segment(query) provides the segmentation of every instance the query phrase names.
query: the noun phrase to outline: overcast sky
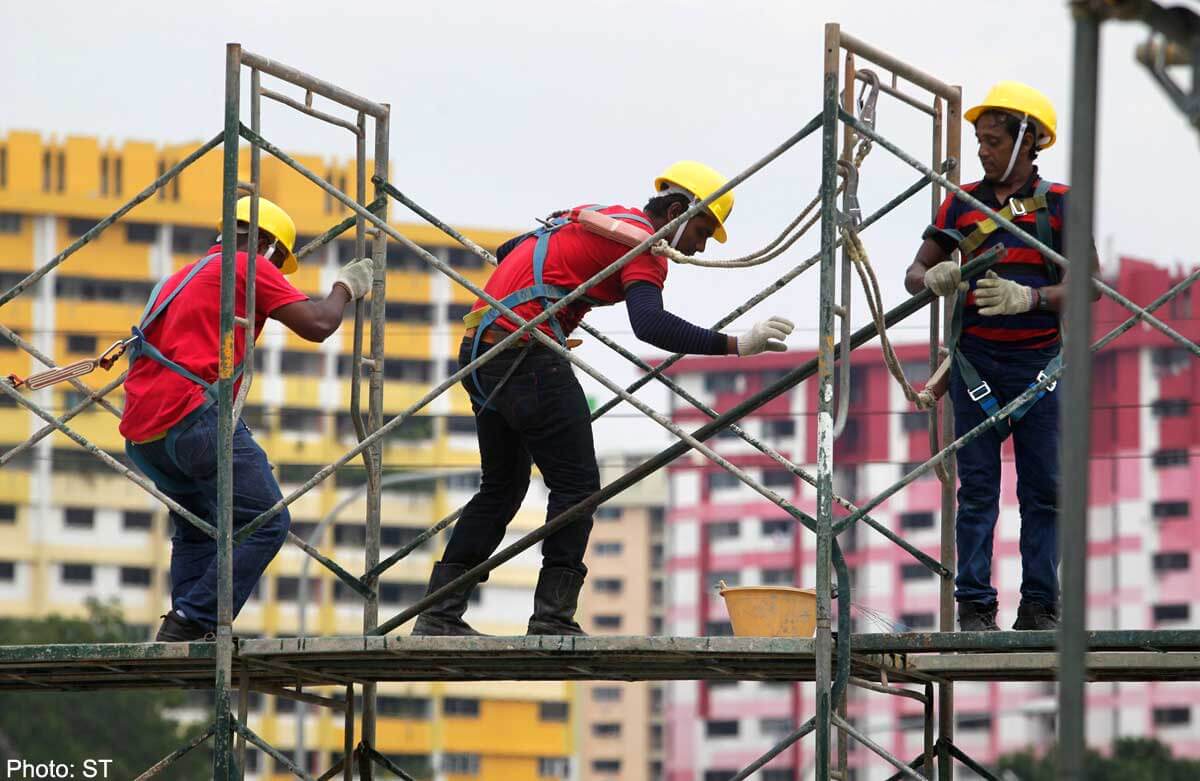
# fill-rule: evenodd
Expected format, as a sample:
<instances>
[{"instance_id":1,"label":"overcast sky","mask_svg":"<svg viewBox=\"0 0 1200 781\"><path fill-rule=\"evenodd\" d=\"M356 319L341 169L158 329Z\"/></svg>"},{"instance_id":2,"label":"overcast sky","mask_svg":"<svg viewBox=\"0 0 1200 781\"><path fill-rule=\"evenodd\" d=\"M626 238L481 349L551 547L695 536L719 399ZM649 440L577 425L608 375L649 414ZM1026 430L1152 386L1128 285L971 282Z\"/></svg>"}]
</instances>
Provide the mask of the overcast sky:
<instances>
[{"instance_id":1,"label":"overcast sky","mask_svg":"<svg viewBox=\"0 0 1200 781\"><path fill-rule=\"evenodd\" d=\"M230 40L392 106L392 181L426 207L455 224L523 229L552 209L588 202L643 204L655 173L677 158L698 158L732 176L819 112L823 26L827 20L949 82L962 84L967 106L981 99L990 84L1003 78L1025 81L1044 91L1059 109L1059 143L1040 158L1043 176L1064 182L1069 163L1071 26L1065 2L905 2L862 0L852 2L615 2L587 4L525 1L335 4L305 0L262 2L85 3L44 0L1 4L0 72L6 74L0 128L180 143L211 136L221 124L224 44ZM1097 238L1105 262L1123 253L1172 264L1193 261L1188 244L1198 170L1195 134L1132 56L1144 28L1112 24L1103 33ZM765 245L812 196L820 178L816 135L739 189L726 246L710 244L709 257L739 255ZM666 286L668 308L708 325L816 249L816 232L786 255L757 269L730 271L673 266ZM930 198L923 194L863 236L891 307L904 298L901 280L929 216ZM286 149L331 156L353 154L349 135L274 105L264 107L263 134ZM736 331L771 313L797 321L796 348L815 346L815 269L734 326ZM862 201L867 214L915 179L915 173L877 148L862 168ZM913 152L928 157L928 126L910 109L882 98L877 128ZM596 429L601 448L624 441L633 430L650 447L659 436L653 423L614 420ZM622 306L591 314L589 321L635 346ZM620 380L633 379L625 364L593 343L580 353ZM963 180L980 176L970 126L964 132ZM919 319L895 339L920 339L926 326ZM665 397L651 390L644 397L664 409ZM855 325L866 321L860 296Z\"/></svg>"}]
</instances>

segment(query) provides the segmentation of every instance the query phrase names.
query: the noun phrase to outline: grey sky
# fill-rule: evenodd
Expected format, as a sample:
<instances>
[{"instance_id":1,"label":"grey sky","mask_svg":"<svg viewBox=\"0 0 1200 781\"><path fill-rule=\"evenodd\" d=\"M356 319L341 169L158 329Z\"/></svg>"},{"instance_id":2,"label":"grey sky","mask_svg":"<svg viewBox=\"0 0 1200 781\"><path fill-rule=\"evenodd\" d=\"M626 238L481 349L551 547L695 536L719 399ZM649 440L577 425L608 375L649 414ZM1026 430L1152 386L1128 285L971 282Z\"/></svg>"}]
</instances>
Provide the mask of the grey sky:
<instances>
[{"instance_id":1,"label":"grey sky","mask_svg":"<svg viewBox=\"0 0 1200 781\"><path fill-rule=\"evenodd\" d=\"M997 79L1023 80L1047 92L1059 111L1059 143L1040 158L1043 176L1065 181L1068 163L1071 31L1065 2L792 2L621 2L575 4L557 2L357 3L337 10L328 2L83 3L47 0L2 5L0 18L8 42L0 51L0 71L6 75L0 128L175 142L199 139L219 129L225 41L233 41L393 106L393 181L422 204L455 224L521 228L554 208L595 201L642 205L657 171L676 158L695 157L731 175L773 147L819 110L823 22L831 21L963 89L968 106ZM1112 24L1104 32L1097 241L1106 262L1112 251L1171 263L1189 261L1190 184L1197 179L1196 137L1132 56L1144 28ZM815 136L739 189L727 246L710 244L709 257L741 254L767 243L816 191L819 157ZM816 234L783 257L759 269L728 271L672 267L666 301L679 314L707 325L816 249ZM930 199L922 195L863 236L892 306L904 297L900 280L928 220ZM286 149L344 157L353 150L348 135L272 105L264 109L264 134ZM758 315L781 314L797 321L796 347L814 347L816 269L760 308ZM915 173L877 148L863 167L862 202L868 212L915 179ZM883 98L878 129L916 154L928 149L924 126L911 110ZM647 447L659 439L654 424L613 421L596 431L601 447L626 441L633 431ZM622 306L592 314L589 321L633 345ZM596 344L580 353L621 380L633 373ZM970 126L964 131L964 181L979 177ZM921 324L895 338L921 339ZM664 396L652 390L645 397L662 408Z\"/></svg>"}]
</instances>

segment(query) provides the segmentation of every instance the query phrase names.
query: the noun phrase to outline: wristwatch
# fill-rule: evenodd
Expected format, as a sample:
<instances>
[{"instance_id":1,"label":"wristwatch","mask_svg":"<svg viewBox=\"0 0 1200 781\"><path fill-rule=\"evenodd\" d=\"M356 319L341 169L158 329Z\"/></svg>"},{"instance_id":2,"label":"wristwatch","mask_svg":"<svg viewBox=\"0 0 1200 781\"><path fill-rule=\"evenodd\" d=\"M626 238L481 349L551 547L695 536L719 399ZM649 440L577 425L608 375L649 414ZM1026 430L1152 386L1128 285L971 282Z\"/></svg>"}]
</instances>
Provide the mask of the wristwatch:
<instances>
[{"instance_id":1,"label":"wristwatch","mask_svg":"<svg viewBox=\"0 0 1200 781\"><path fill-rule=\"evenodd\" d=\"M1049 311L1049 301L1040 288L1033 288L1036 296L1035 309L1039 311Z\"/></svg>"}]
</instances>

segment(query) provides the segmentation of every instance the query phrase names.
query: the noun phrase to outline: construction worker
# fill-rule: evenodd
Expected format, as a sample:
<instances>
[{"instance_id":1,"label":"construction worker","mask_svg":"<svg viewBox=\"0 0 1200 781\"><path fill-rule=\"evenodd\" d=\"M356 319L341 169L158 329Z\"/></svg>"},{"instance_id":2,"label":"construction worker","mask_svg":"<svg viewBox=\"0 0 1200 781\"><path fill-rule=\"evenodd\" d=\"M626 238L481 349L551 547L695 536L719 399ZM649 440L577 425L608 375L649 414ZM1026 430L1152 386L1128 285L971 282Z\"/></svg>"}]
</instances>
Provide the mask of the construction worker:
<instances>
[{"instance_id":1,"label":"construction worker","mask_svg":"<svg viewBox=\"0 0 1200 781\"><path fill-rule=\"evenodd\" d=\"M1065 286L1058 265L952 194L945 199L905 277L906 289L913 294L926 287L939 296L959 295L960 333L947 334L952 353L950 388L957 437L965 434L1061 364L1061 314L1065 299ZM1059 406L1053 384L1008 420L988 430L958 451L957 573L955 594L962 631L997 631L997 593L991 582L993 536L999 510L1002 442L1011 432L1016 463L1022 566L1021 598L1014 630L1054 629L1058 624L1057 525ZM1039 152L1055 144L1057 115L1047 96L1027 85L1009 81L996 84L981 103L964 114L974 124L984 179L962 188L1061 254L1068 187L1042 179L1034 162ZM1000 244L1006 250L992 271L969 286L961 280L959 263L949 257L958 248L963 262Z\"/></svg>"},{"instance_id":2,"label":"construction worker","mask_svg":"<svg viewBox=\"0 0 1200 781\"><path fill-rule=\"evenodd\" d=\"M547 518L555 517L601 488L587 401L569 361L526 337L463 380L475 413L482 472L479 491L465 507L441 559L434 567L428 588L431 594L493 554L526 494L532 463L538 465L549 491ZM542 228L509 241L496 253L502 261L485 286L486 291L528 320L625 254L633 246L724 185L727 180L710 167L685 160L671 165L654 183L655 192L642 210L620 206L589 206L554 215ZM541 325L541 330L564 346L576 344L567 338L591 307L626 302L630 323L637 338L666 351L712 355L747 355L787 349L782 340L793 330L793 324L775 316L737 337L693 325L663 309L662 289L667 275L667 261L647 251ZM542 562L528 634L584 635L574 616L587 569L583 560L592 522L591 516L577 518L542 541ZM681 224L671 237L670 245L688 256L703 251L709 237L723 243L734 198L730 191ZM490 349L517 326L476 300L458 356L462 366ZM412 631L418 635L478 635L462 618L474 583L422 613Z\"/></svg>"},{"instance_id":3,"label":"construction worker","mask_svg":"<svg viewBox=\"0 0 1200 781\"><path fill-rule=\"evenodd\" d=\"M201 259L179 270L155 287L136 332L143 338L131 346L131 367L125 383L126 401L120 426L129 457L163 492L205 521L217 526L217 406L219 296L222 248L218 242ZM312 301L284 278L299 268L293 249L297 230L290 216L274 203L260 197L255 290L255 337L269 316L307 340L321 343L340 326L346 304L368 293L374 270L370 258L353 261L342 268L327 298ZM214 539L172 511L171 605L157 634L156 641L191 641L211 635L217 623L217 545ZM238 529L280 500L282 495L266 456L243 421L237 420L233 436L233 527ZM233 550L233 608L235 617L287 535L291 518L286 508L257 529ZM250 203L248 196L237 202L236 314L244 318ZM235 330L236 390L245 349L243 329Z\"/></svg>"}]
</instances>

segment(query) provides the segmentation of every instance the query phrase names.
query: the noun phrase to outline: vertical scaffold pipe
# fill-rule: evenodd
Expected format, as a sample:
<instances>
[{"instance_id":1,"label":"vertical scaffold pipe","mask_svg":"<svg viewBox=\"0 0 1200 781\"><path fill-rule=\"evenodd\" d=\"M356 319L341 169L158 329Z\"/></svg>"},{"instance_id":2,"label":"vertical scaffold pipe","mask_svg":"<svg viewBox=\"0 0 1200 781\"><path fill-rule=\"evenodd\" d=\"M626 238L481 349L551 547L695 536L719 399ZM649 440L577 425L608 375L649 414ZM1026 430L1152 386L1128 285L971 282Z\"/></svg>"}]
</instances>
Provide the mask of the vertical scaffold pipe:
<instances>
[{"instance_id":1,"label":"vertical scaffold pipe","mask_svg":"<svg viewBox=\"0 0 1200 781\"><path fill-rule=\"evenodd\" d=\"M833 409L834 329L833 308L836 237L836 176L838 120L837 116L840 43L840 26L831 22L825 26L823 89L821 248L819 295L818 405L817 452L817 538L816 557L817 623L815 639L816 673L816 723L815 770L817 778L828 779L831 767L830 747L832 711L831 688L831 586Z\"/></svg>"},{"instance_id":2,"label":"vertical scaffold pipe","mask_svg":"<svg viewBox=\"0 0 1200 781\"><path fill-rule=\"evenodd\" d=\"M218 585L215 676L215 725L213 771L215 780L233 778L231 701L232 657L232 500L233 478L232 452L233 422L234 321L236 280L236 235L235 212L238 173L241 46L231 42L227 47L225 82L225 98L222 212L222 258L220 285L218 392L217 493L217 577Z\"/></svg>"},{"instance_id":3,"label":"vertical scaffold pipe","mask_svg":"<svg viewBox=\"0 0 1200 781\"><path fill-rule=\"evenodd\" d=\"M1088 272L1092 255L1100 18L1082 4L1074 4L1075 31L1071 123L1071 193L1067 204L1066 255L1075 261L1067 277L1065 378L1060 452L1059 549L1062 553L1062 620L1059 632L1059 778L1069 781L1083 780L1086 733L1085 692L1087 514L1089 475L1091 391L1091 278Z\"/></svg>"}]
</instances>

